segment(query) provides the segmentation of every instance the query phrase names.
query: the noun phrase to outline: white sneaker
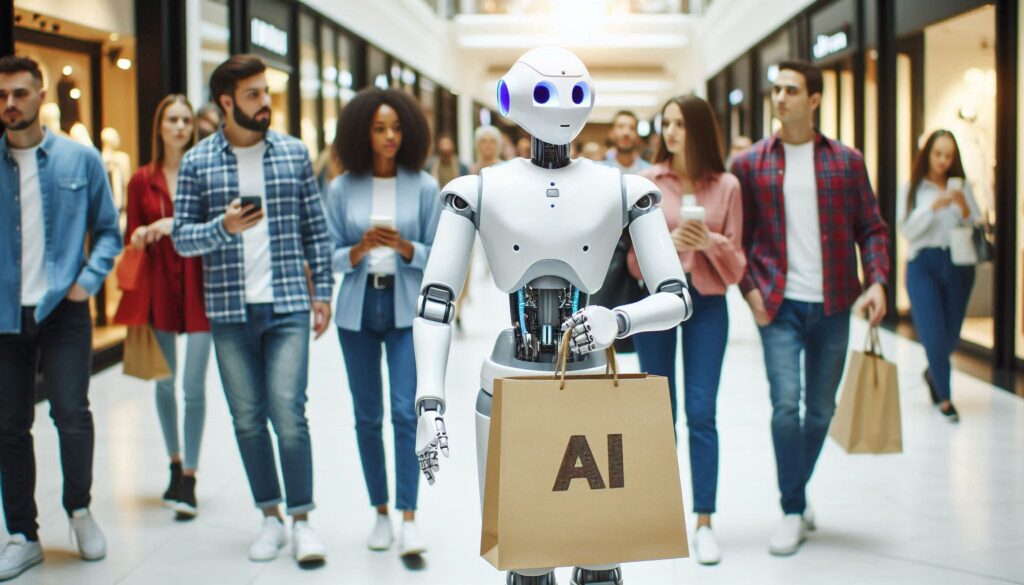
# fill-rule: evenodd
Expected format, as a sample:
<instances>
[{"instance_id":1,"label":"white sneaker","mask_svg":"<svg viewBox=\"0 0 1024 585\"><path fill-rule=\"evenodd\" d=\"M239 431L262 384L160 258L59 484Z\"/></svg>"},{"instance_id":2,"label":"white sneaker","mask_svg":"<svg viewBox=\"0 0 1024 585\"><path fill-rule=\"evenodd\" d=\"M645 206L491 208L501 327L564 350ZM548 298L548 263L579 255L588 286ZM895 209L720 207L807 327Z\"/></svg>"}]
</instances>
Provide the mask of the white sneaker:
<instances>
[{"instance_id":1,"label":"white sneaker","mask_svg":"<svg viewBox=\"0 0 1024 585\"><path fill-rule=\"evenodd\" d=\"M377 513L375 525L367 541L367 545L370 550L379 551L383 551L389 549L394 539L393 534L393 530L390 518L387 514L383 514Z\"/></svg>"},{"instance_id":2,"label":"white sneaker","mask_svg":"<svg viewBox=\"0 0 1024 585\"><path fill-rule=\"evenodd\" d=\"M33 566L43 561L43 552L39 542L28 541L26 536L19 533L11 536L9 541L0 552L0 581L12 579Z\"/></svg>"},{"instance_id":3,"label":"white sneaker","mask_svg":"<svg viewBox=\"0 0 1024 585\"><path fill-rule=\"evenodd\" d=\"M702 526L696 530L693 544L696 560L703 565L717 565L721 560L721 553L712 529L708 526Z\"/></svg>"},{"instance_id":4,"label":"white sneaker","mask_svg":"<svg viewBox=\"0 0 1024 585\"><path fill-rule=\"evenodd\" d=\"M248 555L250 560L256 562L265 562L274 560L278 555L279 551L286 543L286 532L281 520L275 517L265 517L263 521L262 530L260 536L250 547Z\"/></svg>"},{"instance_id":5,"label":"white sneaker","mask_svg":"<svg viewBox=\"0 0 1024 585\"><path fill-rule=\"evenodd\" d=\"M403 522L399 542L399 552L400 556L420 555L426 551L426 546L420 535L414 520L408 520Z\"/></svg>"},{"instance_id":6,"label":"white sneaker","mask_svg":"<svg viewBox=\"0 0 1024 585\"><path fill-rule=\"evenodd\" d=\"M802 515L798 514L786 514L783 519L780 525L772 536L769 545L769 552L774 555L781 556L788 556L796 553L802 543L806 540L805 527Z\"/></svg>"},{"instance_id":7,"label":"white sneaker","mask_svg":"<svg viewBox=\"0 0 1024 585\"><path fill-rule=\"evenodd\" d=\"M802 516L804 524L805 529L808 531L814 531L817 529L815 512L808 502L805 506L805 510Z\"/></svg>"},{"instance_id":8,"label":"white sneaker","mask_svg":"<svg viewBox=\"0 0 1024 585\"><path fill-rule=\"evenodd\" d=\"M316 533L310 526L307 521L295 521L293 524L293 538L292 545L294 558L299 564L308 563L323 562L326 557L326 548Z\"/></svg>"},{"instance_id":9,"label":"white sneaker","mask_svg":"<svg viewBox=\"0 0 1024 585\"><path fill-rule=\"evenodd\" d=\"M88 561L93 561L102 559L106 556L107 548L106 538L87 508L83 508L73 511L70 519L71 529L82 559Z\"/></svg>"}]
</instances>

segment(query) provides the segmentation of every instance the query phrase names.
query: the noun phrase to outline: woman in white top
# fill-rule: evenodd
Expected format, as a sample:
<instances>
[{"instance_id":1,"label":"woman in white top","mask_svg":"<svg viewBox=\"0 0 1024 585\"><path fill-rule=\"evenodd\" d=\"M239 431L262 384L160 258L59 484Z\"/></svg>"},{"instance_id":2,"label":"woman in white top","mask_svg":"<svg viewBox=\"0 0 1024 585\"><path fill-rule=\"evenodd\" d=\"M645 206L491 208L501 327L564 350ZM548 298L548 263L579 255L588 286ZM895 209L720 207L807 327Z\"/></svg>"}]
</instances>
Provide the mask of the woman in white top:
<instances>
[{"instance_id":1,"label":"woman in white top","mask_svg":"<svg viewBox=\"0 0 1024 585\"><path fill-rule=\"evenodd\" d=\"M912 316L918 336L925 348L929 365L924 374L933 401L950 422L958 422L958 414L951 401L950 356L959 343L961 329L974 280L974 267L953 265L950 254L951 231L956 227L981 222L981 214L966 181L958 147L953 134L946 130L938 130L931 134L915 160L911 180L898 202L898 216L903 235L909 244L906 278Z\"/></svg>"},{"instance_id":2,"label":"woman in white top","mask_svg":"<svg viewBox=\"0 0 1024 585\"><path fill-rule=\"evenodd\" d=\"M339 122L334 146L347 172L332 181L325 200L326 216L335 247L332 267L345 275L338 296L336 322L353 402L358 447L371 505L377 509L376 522L367 543L371 550L388 550L393 540L389 509L389 493L382 428L384 412L382 373L382 348L387 354L391 420L394 433L395 485L395 507L404 513L398 553L403 556L420 554L426 549L414 523L420 473L415 447L417 420L415 409L416 377L412 336L412 322L425 268L442 207L437 181L422 170L430 142L429 128L420 107L412 97L402 91L373 89L361 91L346 107Z\"/></svg>"}]
</instances>

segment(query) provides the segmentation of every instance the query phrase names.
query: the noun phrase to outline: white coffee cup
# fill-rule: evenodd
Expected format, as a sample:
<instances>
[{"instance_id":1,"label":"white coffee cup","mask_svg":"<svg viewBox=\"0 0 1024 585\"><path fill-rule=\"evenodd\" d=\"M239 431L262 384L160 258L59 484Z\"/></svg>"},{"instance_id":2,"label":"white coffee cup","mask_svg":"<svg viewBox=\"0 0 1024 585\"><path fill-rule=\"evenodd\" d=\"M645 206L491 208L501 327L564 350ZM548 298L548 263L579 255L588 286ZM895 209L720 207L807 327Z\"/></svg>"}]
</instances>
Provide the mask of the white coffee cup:
<instances>
[{"instance_id":1,"label":"white coffee cup","mask_svg":"<svg viewBox=\"0 0 1024 585\"><path fill-rule=\"evenodd\" d=\"M706 216L706 211L704 207L697 205L697 199L696 195L690 194L682 195L682 205L680 209L680 222L684 223L691 220L703 222Z\"/></svg>"},{"instance_id":2,"label":"white coffee cup","mask_svg":"<svg viewBox=\"0 0 1024 585\"><path fill-rule=\"evenodd\" d=\"M964 179L960 177L952 177L947 180L946 190L950 192L959 191L963 192L964 186Z\"/></svg>"}]
</instances>

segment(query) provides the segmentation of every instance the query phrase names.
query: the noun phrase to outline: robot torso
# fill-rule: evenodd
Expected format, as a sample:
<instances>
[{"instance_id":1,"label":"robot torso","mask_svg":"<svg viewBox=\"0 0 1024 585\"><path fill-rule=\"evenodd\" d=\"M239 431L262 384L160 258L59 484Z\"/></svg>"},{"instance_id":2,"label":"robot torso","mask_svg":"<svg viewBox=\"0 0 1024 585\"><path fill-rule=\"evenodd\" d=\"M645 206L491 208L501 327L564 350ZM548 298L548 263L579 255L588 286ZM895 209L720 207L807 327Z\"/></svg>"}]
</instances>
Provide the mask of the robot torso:
<instances>
[{"instance_id":1,"label":"robot torso","mask_svg":"<svg viewBox=\"0 0 1024 585\"><path fill-rule=\"evenodd\" d=\"M480 175L480 197L478 211L478 230L496 284L503 292L511 293L540 277L553 276L562 278L584 293L593 293L602 285L616 245L627 218L622 176L619 170L587 159L577 159L562 169L543 169L522 157L483 170Z\"/></svg>"}]
</instances>

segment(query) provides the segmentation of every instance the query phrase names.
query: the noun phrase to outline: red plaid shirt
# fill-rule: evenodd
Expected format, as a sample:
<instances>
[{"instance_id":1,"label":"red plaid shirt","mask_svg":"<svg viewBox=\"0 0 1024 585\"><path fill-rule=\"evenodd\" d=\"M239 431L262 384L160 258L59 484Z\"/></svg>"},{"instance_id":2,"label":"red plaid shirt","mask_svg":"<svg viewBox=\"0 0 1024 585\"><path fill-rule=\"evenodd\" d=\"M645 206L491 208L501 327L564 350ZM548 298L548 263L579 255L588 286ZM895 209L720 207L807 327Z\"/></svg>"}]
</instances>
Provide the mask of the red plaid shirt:
<instances>
[{"instance_id":1,"label":"red plaid shirt","mask_svg":"<svg viewBox=\"0 0 1024 585\"><path fill-rule=\"evenodd\" d=\"M878 282L887 286L890 263L888 251L889 228L880 215L877 200L870 185L862 156L856 151L819 133L815 137L814 160L822 250L824 305L826 316L849 309L862 291L857 269L855 243L859 246L867 286ZM783 189L785 162L783 143L777 135L760 141L734 161L731 172L740 179L744 208L743 248L747 256L747 270L739 285L744 294L756 287L763 295L767 312L773 319L784 299L788 264L785 209Z\"/></svg>"}]
</instances>

